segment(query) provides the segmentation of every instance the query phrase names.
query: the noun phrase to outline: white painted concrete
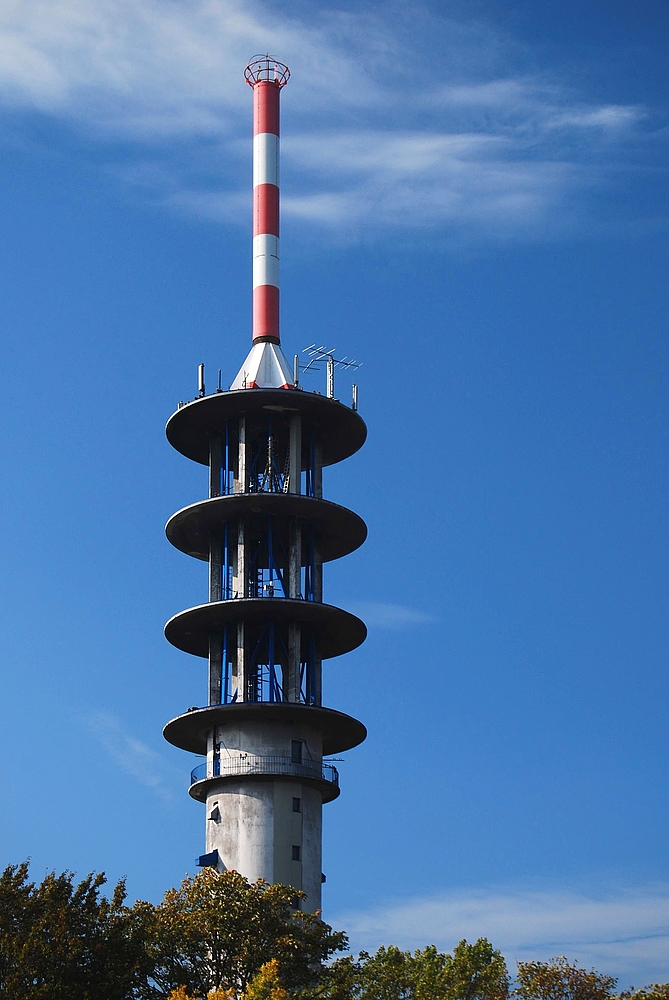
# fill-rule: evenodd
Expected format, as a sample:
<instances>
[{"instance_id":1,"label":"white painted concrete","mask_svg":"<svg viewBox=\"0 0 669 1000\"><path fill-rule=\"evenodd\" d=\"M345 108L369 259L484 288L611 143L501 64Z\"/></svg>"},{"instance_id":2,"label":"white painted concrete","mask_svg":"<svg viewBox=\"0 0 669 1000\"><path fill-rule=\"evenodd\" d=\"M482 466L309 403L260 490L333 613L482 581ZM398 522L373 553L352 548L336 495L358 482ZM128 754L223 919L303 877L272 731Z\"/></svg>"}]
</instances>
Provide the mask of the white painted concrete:
<instances>
[{"instance_id":1,"label":"white painted concrete","mask_svg":"<svg viewBox=\"0 0 669 1000\"><path fill-rule=\"evenodd\" d=\"M206 803L206 853L216 849L225 868L237 870L250 880L261 878L270 883L279 882L303 889L308 895L302 906L311 912L321 908L321 874L322 796L318 790L302 783L299 777L282 779L238 777L226 779L210 789ZM316 730L293 723L245 722L218 727L210 742L219 748L222 762L245 754L261 757L291 757L293 740L303 740L303 760L320 764L322 760L322 738ZM293 859L293 847L299 848L300 860ZM293 799L299 799L299 812L293 809Z\"/></svg>"}]
</instances>

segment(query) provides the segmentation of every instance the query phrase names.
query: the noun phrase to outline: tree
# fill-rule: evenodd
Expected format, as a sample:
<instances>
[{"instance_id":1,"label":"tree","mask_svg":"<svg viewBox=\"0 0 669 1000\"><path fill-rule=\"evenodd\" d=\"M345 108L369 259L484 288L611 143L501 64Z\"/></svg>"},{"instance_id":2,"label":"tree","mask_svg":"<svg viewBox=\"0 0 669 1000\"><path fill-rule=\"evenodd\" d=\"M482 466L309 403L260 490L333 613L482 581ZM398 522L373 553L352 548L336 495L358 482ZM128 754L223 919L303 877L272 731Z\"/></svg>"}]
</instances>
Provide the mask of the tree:
<instances>
[{"instance_id":1,"label":"tree","mask_svg":"<svg viewBox=\"0 0 669 1000\"><path fill-rule=\"evenodd\" d=\"M636 989L632 987L628 990L620 992L620 1000L669 1000L669 984L653 984L640 989Z\"/></svg>"},{"instance_id":2,"label":"tree","mask_svg":"<svg viewBox=\"0 0 669 1000\"><path fill-rule=\"evenodd\" d=\"M324 962L346 946L346 935L334 931L316 915L293 909L295 898L305 898L304 894L289 887L268 884L260 880L252 884L235 871L218 872L212 868L207 868L193 878L186 878L178 889L169 890L155 912L152 981L140 995L148 1000L169 996L170 992L182 985L196 1000L204 1000L212 990L221 989L241 994L258 975L264 965L276 960L282 988L292 991L316 985Z\"/></svg>"},{"instance_id":3,"label":"tree","mask_svg":"<svg viewBox=\"0 0 669 1000\"><path fill-rule=\"evenodd\" d=\"M600 973L593 969L587 970L579 968L577 963L572 964L563 956L544 962L519 962L515 995L523 1000L607 1000L614 995L617 979Z\"/></svg>"},{"instance_id":4,"label":"tree","mask_svg":"<svg viewBox=\"0 0 669 1000\"><path fill-rule=\"evenodd\" d=\"M277 959L273 959L264 965L242 993L238 994L236 990L222 988L211 990L207 995L207 1000L288 1000L288 993L281 985L279 977L279 968ZM168 1000L196 1000L187 991L185 986L181 986L170 992Z\"/></svg>"},{"instance_id":5,"label":"tree","mask_svg":"<svg viewBox=\"0 0 669 1000\"><path fill-rule=\"evenodd\" d=\"M450 1000L508 1000L510 987L510 980L504 958L499 950L494 949L491 943L485 938L480 938L472 945L463 939L455 948L451 957L447 955L442 979L445 987L444 996ZM418 1000L428 1000L424 994Z\"/></svg>"},{"instance_id":6,"label":"tree","mask_svg":"<svg viewBox=\"0 0 669 1000\"><path fill-rule=\"evenodd\" d=\"M441 953L433 946L413 952L404 952L395 947L382 947L373 955L361 952L357 962L349 957L337 960L324 973L321 994L332 1000L508 1000L510 983L504 957L485 939L481 938L472 945L463 939L450 954Z\"/></svg>"},{"instance_id":7,"label":"tree","mask_svg":"<svg viewBox=\"0 0 669 1000\"><path fill-rule=\"evenodd\" d=\"M347 945L346 934L334 931L316 915L294 909L295 900L306 897L292 888L258 881L252 884L236 872L208 869L167 892L158 907L141 900L127 907L124 881L117 883L109 899L102 894L106 876L90 874L76 886L72 873L50 874L39 885L30 881L28 863L8 867L0 876L0 999L17 1000L669 1000L669 984L656 984L615 994L616 978L581 968L562 957L545 962L519 962L516 986L512 992L504 957L484 937L471 944L464 939L448 954L432 946L411 953L392 946L327 962Z\"/></svg>"},{"instance_id":8,"label":"tree","mask_svg":"<svg viewBox=\"0 0 669 1000\"><path fill-rule=\"evenodd\" d=\"M279 964L276 958L263 965L259 972L245 990L242 996L242 1000L288 1000L288 993L281 985L279 973Z\"/></svg>"},{"instance_id":9,"label":"tree","mask_svg":"<svg viewBox=\"0 0 669 1000\"><path fill-rule=\"evenodd\" d=\"M359 972L358 991L353 995L365 1000L402 1000L413 996L413 976L414 970L411 952L402 951L394 946L379 948L375 954L371 956L364 952L360 953L358 965Z\"/></svg>"},{"instance_id":10,"label":"tree","mask_svg":"<svg viewBox=\"0 0 669 1000\"><path fill-rule=\"evenodd\" d=\"M28 881L29 866L24 864L7 867L0 877L0 995L18 1000L128 1000L145 979L150 967L147 951L148 928L145 909L125 907L125 884L121 880L114 889L110 900L99 892L106 881L104 874L90 875L75 887L72 873L48 874L40 885Z\"/></svg>"}]
</instances>

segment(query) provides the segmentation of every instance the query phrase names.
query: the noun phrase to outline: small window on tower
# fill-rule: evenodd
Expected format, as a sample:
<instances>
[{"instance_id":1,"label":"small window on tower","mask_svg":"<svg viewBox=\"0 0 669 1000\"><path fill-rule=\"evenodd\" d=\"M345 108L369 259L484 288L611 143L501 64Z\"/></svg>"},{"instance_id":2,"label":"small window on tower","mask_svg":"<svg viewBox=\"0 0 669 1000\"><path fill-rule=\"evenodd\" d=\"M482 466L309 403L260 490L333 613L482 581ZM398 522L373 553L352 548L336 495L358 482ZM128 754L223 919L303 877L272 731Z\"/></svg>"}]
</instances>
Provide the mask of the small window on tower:
<instances>
[{"instance_id":1,"label":"small window on tower","mask_svg":"<svg viewBox=\"0 0 669 1000\"><path fill-rule=\"evenodd\" d=\"M292 740L291 743L291 763L302 763L302 751L303 741L299 740Z\"/></svg>"},{"instance_id":2,"label":"small window on tower","mask_svg":"<svg viewBox=\"0 0 669 1000\"><path fill-rule=\"evenodd\" d=\"M300 861L301 849L299 845L292 845L292 861Z\"/></svg>"},{"instance_id":3,"label":"small window on tower","mask_svg":"<svg viewBox=\"0 0 669 1000\"><path fill-rule=\"evenodd\" d=\"M301 813L301 798L297 797L293 797L293 812L297 813Z\"/></svg>"}]
</instances>

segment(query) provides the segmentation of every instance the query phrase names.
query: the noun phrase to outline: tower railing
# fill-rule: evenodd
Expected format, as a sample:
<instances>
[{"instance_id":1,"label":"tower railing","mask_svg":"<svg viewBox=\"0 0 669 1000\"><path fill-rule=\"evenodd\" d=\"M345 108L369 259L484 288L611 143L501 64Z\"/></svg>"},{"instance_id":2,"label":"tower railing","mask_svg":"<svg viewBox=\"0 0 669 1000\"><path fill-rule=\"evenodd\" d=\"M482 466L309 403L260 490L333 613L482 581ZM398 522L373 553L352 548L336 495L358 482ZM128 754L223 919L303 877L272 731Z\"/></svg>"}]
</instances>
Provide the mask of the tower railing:
<instances>
[{"instance_id":1,"label":"tower railing","mask_svg":"<svg viewBox=\"0 0 669 1000\"><path fill-rule=\"evenodd\" d=\"M331 764L314 761L294 762L291 757L275 756L258 756L250 753L234 757L215 757L213 763L204 762L191 771L191 784L211 777L244 776L254 774L285 775L323 780L339 787L339 777L337 768Z\"/></svg>"}]
</instances>

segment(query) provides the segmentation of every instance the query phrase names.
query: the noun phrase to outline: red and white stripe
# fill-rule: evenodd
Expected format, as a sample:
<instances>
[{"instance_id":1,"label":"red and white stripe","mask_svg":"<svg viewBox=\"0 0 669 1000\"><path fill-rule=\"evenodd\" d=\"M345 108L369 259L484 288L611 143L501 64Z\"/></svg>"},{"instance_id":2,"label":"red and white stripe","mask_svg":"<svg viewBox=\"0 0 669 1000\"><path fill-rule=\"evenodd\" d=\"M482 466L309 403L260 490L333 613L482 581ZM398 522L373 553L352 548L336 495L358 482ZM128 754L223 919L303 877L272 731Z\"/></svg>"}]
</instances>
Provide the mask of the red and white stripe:
<instances>
[{"instance_id":1,"label":"red and white stripe","mask_svg":"<svg viewBox=\"0 0 669 1000\"><path fill-rule=\"evenodd\" d=\"M231 390L263 388L294 388L293 375L280 347L279 324L279 101L281 89L289 79L290 73L287 66L267 54L254 57L246 67L245 78L254 91L254 158L253 265L253 346L231 386Z\"/></svg>"},{"instance_id":2,"label":"red and white stripe","mask_svg":"<svg viewBox=\"0 0 669 1000\"><path fill-rule=\"evenodd\" d=\"M253 167L254 176L253 211L253 341L280 343L279 324L279 109L281 85L271 80L260 80L253 84L254 96L254 144Z\"/></svg>"}]
</instances>

